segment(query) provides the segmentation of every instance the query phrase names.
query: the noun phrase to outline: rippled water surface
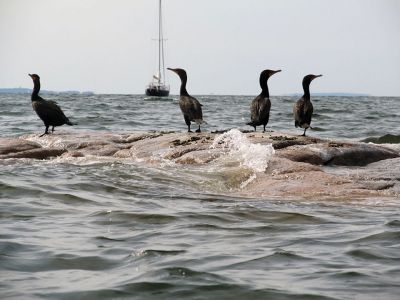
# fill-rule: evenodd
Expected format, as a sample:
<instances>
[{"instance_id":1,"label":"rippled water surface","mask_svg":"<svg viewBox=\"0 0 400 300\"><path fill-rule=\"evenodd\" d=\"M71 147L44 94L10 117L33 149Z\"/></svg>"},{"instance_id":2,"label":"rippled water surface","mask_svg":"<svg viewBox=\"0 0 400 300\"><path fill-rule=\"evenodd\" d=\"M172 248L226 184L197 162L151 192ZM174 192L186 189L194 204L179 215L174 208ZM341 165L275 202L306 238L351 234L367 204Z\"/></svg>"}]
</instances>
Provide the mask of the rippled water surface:
<instances>
[{"instance_id":1,"label":"rippled water surface","mask_svg":"<svg viewBox=\"0 0 400 300\"><path fill-rule=\"evenodd\" d=\"M174 96L168 99L153 99L138 95L79 95L56 94L42 96L46 99L56 100L71 119L80 125L73 130L104 130L115 131L150 130L185 131L186 127L178 105L178 97ZM357 139L388 134L399 135L400 105L400 98L396 97L313 97L314 111L312 124L314 131L310 130L311 135L330 138L346 138ZM207 123L203 129L209 131L224 130L231 128L239 128L251 130L253 128L245 125L250 119L249 106L254 96L198 96L199 101L203 104L203 115ZM0 94L2 135L19 135L24 133L41 132L44 128L41 121L32 110L30 103L30 95L26 94L17 95L13 94L9 95ZM297 133L301 133L300 129L295 129L292 113L292 105L299 97L280 96L271 98L272 105L270 119L267 129Z\"/></svg>"},{"instance_id":2,"label":"rippled water surface","mask_svg":"<svg viewBox=\"0 0 400 300\"><path fill-rule=\"evenodd\" d=\"M218 186L218 176L210 171L207 184L192 170L172 165L154 166L140 162L101 157L44 160L14 159L0 161L0 294L2 299L400 299L400 201L384 199L310 200L264 198L260 199L237 197ZM67 114L79 126L55 128L58 130L94 130L118 132L142 130L186 131L185 125L176 100L152 100L130 95L45 95L44 98L57 100ZM353 97L314 97L315 114L310 135L335 138L356 139L399 133L400 98ZM233 128L252 129L246 125L251 96L201 96L207 131ZM43 125L31 108L29 95L0 95L0 121L3 137L44 131ZM272 97L272 108L269 129L295 133L290 108L296 97Z\"/></svg>"}]
</instances>

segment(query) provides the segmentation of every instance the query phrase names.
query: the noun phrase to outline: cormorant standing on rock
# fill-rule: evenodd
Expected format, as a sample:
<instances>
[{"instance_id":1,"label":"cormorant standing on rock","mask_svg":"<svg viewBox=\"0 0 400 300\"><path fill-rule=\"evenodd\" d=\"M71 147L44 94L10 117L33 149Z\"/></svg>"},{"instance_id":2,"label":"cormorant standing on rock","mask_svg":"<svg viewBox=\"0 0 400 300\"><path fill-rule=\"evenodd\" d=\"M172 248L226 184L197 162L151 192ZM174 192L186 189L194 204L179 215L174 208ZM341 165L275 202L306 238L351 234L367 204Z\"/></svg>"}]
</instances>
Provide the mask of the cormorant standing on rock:
<instances>
[{"instance_id":1,"label":"cormorant standing on rock","mask_svg":"<svg viewBox=\"0 0 400 300\"><path fill-rule=\"evenodd\" d=\"M264 125L263 132L265 132L265 128L269 120L271 104L269 97L269 93L268 86L267 82L270 77L274 74L282 70L275 70L277 71L267 69L261 72L259 80L260 85L262 90L260 94L253 100L250 107L251 115L251 122L247 123L247 125L253 126L256 132L256 126Z\"/></svg>"},{"instance_id":2,"label":"cormorant standing on rock","mask_svg":"<svg viewBox=\"0 0 400 300\"><path fill-rule=\"evenodd\" d=\"M201 132L200 127L201 124L204 123L202 115L202 110L201 105L197 99L189 95L186 89L187 77L186 70L178 68L173 69L171 68L166 68L174 72L179 76L181 80L180 95L179 105L184 117L184 119L188 127L188 132L191 132L190 128L191 120L200 126L195 132Z\"/></svg>"},{"instance_id":3,"label":"cormorant standing on rock","mask_svg":"<svg viewBox=\"0 0 400 300\"><path fill-rule=\"evenodd\" d=\"M304 128L304 132L303 132L302 136L305 136L306 130L311 127L311 122L313 111L313 106L310 99L310 95L309 86L312 80L318 77L320 77L323 75L315 75L309 74L311 75L306 75L303 79L302 83L304 92L304 95L294 104L293 109L293 113L295 121L295 128L299 127Z\"/></svg>"},{"instance_id":4,"label":"cormorant standing on rock","mask_svg":"<svg viewBox=\"0 0 400 300\"><path fill-rule=\"evenodd\" d=\"M36 74L27 74L33 79L34 86L31 97L32 105L33 108L37 114L42 120L45 126L45 131L40 137L46 134L48 134L48 130L49 126L52 126L52 132L54 132L54 126L60 126L66 124L71 126L76 124L71 123L69 119L65 115L61 109L55 101L49 100L45 100L39 96L40 86L40 77Z\"/></svg>"}]
</instances>

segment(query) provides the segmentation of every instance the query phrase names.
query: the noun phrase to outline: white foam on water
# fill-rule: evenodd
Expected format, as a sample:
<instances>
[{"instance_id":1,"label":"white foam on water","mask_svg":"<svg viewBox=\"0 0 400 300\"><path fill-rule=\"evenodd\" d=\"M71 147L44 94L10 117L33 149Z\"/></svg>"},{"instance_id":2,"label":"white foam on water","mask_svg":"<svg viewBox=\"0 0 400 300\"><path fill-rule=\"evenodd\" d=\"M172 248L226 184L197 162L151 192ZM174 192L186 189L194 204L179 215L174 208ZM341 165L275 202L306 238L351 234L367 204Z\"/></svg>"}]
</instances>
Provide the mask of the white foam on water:
<instances>
[{"instance_id":1,"label":"white foam on water","mask_svg":"<svg viewBox=\"0 0 400 300\"><path fill-rule=\"evenodd\" d=\"M256 174L252 174L249 178L240 184L240 189L243 189L254 180L257 178Z\"/></svg>"},{"instance_id":2,"label":"white foam on water","mask_svg":"<svg viewBox=\"0 0 400 300\"><path fill-rule=\"evenodd\" d=\"M125 161L122 159L118 159L118 158L102 156L86 155L87 156L79 157L64 157L62 156L56 157L50 160L45 161L46 163L51 164L69 164L79 166L87 166L101 164L105 164L118 163L121 161Z\"/></svg>"},{"instance_id":3,"label":"white foam on water","mask_svg":"<svg viewBox=\"0 0 400 300\"><path fill-rule=\"evenodd\" d=\"M263 172L268 166L268 164L275 152L275 151L271 144L265 145L257 143L257 144L252 143L247 139L246 135L242 133L237 129L232 129L220 135L215 138L210 148L215 149L213 148L221 147L227 150L227 155L232 158L238 159L241 165L247 167L256 172Z\"/></svg>"},{"instance_id":4,"label":"white foam on water","mask_svg":"<svg viewBox=\"0 0 400 300\"><path fill-rule=\"evenodd\" d=\"M59 148L65 148L66 146L65 142L62 137L53 138L55 137L53 136L46 135L42 137L38 135L29 135L31 136L24 137L24 139L29 141L38 143L41 147L46 148L52 148L50 147Z\"/></svg>"}]
</instances>

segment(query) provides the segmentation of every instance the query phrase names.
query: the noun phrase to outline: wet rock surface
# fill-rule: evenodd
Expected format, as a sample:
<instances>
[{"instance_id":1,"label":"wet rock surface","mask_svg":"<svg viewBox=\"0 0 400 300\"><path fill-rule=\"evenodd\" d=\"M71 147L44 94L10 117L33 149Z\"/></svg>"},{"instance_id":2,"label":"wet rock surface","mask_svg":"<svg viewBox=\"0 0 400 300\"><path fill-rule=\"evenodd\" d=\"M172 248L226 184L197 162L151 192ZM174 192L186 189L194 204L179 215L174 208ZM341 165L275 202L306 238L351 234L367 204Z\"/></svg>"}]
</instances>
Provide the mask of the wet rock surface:
<instances>
[{"instance_id":1,"label":"wet rock surface","mask_svg":"<svg viewBox=\"0 0 400 300\"><path fill-rule=\"evenodd\" d=\"M318 165L332 165L355 166L364 166L377 161L399 157L398 151L383 147L371 144L355 143L336 143L328 142L329 143L319 142L319 143L300 146L289 147L282 151L281 151L280 155L294 161L303 162Z\"/></svg>"},{"instance_id":2,"label":"wet rock surface","mask_svg":"<svg viewBox=\"0 0 400 300\"><path fill-rule=\"evenodd\" d=\"M86 132L61 131L40 138L36 135L28 135L11 138L0 138L0 159L52 159L56 157L68 158L92 156L111 157L117 159L129 159L146 163L157 164L168 161L178 166L198 166L214 164L225 171L223 178L231 184L230 188L237 193L253 197L290 197L294 196L303 198L328 197L369 197L382 196L399 197L400 170L391 170L391 166L400 166L400 154L398 149L369 143L325 140L311 137L299 137L277 132L246 132L241 134L252 144L271 145L275 150L264 172L252 172L242 166L234 165L238 170L228 169L230 162L222 167L215 162L228 155L224 142L214 143L215 139L220 133L135 132L120 134L105 132Z\"/></svg>"}]
</instances>

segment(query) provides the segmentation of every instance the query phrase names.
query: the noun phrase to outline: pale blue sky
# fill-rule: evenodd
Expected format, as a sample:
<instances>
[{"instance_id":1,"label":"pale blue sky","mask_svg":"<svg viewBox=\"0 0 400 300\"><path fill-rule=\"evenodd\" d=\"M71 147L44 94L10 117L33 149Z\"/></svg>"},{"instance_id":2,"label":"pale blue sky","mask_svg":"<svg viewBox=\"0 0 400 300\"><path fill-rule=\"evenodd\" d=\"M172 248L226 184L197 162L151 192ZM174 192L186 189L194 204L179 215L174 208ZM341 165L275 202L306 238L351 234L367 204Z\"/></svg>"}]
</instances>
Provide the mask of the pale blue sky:
<instances>
[{"instance_id":1,"label":"pale blue sky","mask_svg":"<svg viewBox=\"0 0 400 300\"><path fill-rule=\"evenodd\" d=\"M274 95L301 92L301 80L304 75L312 73L325 75L312 84L311 92L343 92L366 93L376 95L400 95L400 1L396 0L229 0L163 0L164 9L167 67L184 67L188 73L188 91L192 94L243 94L254 95L259 93L258 77L261 69L283 69L269 81L270 91ZM52 90L90 90L100 93L142 93L156 67L156 43L151 39L157 36L157 0L0 0L0 87L31 87L32 83L27 73L38 73L42 79L42 88ZM179 79L173 74L168 74L172 94L178 93Z\"/></svg>"}]
</instances>

